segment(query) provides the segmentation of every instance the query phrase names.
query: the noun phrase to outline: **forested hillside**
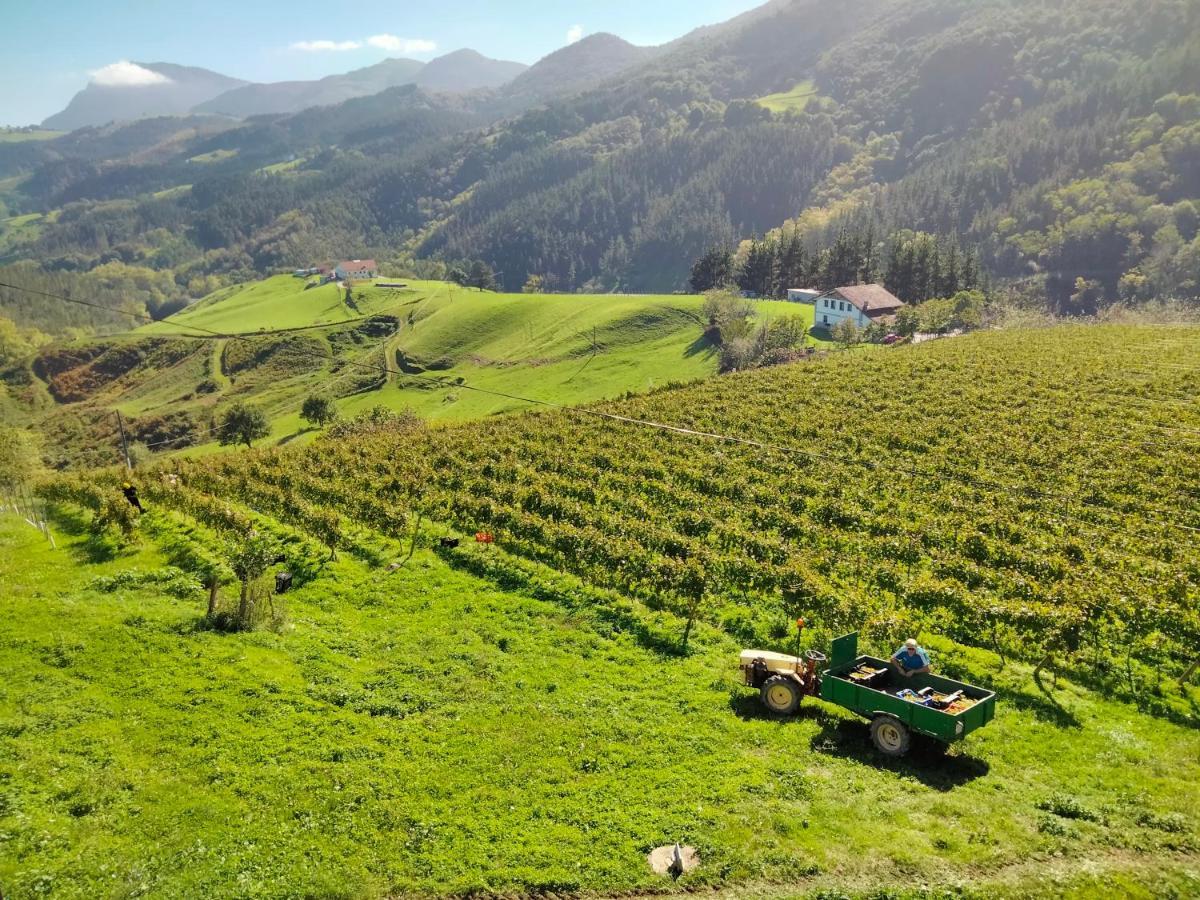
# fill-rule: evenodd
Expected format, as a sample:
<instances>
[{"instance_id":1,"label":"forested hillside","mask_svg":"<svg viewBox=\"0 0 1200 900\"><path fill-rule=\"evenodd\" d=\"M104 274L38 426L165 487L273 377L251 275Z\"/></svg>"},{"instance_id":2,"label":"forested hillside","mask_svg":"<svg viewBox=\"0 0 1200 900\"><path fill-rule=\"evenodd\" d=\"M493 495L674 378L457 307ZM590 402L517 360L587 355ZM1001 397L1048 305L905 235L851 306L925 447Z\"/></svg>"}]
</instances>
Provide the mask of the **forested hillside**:
<instances>
[{"instance_id":1,"label":"forested hillside","mask_svg":"<svg viewBox=\"0 0 1200 900\"><path fill-rule=\"evenodd\" d=\"M1200 125L1200 11L1188 0L1071 0L1051 5L1033 0L854 0L839 4L794 0L678 41L581 94L519 111L537 96L482 92L452 99L404 87L319 112L263 117L213 134L161 134L149 159L142 148L119 151L120 132L98 135L114 153L98 158L79 136L0 146L0 260L35 259L42 267L83 274L112 264L170 274L174 301L200 296L210 286L328 257L372 254L398 270L439 276L438 261L485 259L512 291L536 274L553 290L673 290L685 287L692 262L708 249L760 235L798 234L812 256L848 233L881 260L922 232L969 255L995 283L1014 283L1063 312L1091 311L1107 301L1200 294ZM779 94L804 98L768 109L755 100ZM611 59L597 71L619 70Z\"/></svg>"}]
</instances>

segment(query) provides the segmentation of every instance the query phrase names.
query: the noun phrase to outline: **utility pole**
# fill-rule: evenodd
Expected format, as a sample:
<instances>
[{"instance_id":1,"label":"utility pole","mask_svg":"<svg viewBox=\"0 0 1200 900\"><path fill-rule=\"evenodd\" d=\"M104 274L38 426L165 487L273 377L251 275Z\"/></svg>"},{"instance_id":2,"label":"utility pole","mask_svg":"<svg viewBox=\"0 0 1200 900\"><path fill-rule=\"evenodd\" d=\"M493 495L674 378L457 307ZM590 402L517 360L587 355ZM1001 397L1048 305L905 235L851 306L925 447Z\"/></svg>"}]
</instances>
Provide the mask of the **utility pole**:
<instances>
[{"instance_id":1,"label":"utility pole","mask_svg":"<svg viewBox=\"0 0 1200 900\"><path fill-rule=\"evenodd\" d=\"M132 466L129 454L126 433L124 428L123 421L120 411L116 410L116 415L120 432L123 453L128 471L132 471Z\"/></svg>"}]
</instances>

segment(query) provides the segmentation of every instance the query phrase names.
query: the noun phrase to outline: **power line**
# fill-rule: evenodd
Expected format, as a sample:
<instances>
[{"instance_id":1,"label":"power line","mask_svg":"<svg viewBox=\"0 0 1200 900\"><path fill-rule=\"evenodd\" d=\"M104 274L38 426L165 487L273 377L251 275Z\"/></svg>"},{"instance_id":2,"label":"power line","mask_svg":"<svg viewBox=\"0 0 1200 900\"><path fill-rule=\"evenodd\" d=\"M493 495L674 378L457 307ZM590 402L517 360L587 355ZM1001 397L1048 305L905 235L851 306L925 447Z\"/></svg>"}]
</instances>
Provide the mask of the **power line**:
<instances>
[{"instance_id":1,"label":"power line","mask_svg":"<svg viewBox=\"0 0 1200 900\"><path fill-rule=\"evenodd\" d=\"M669 433L738 445L820 461L825 458L815 451L785 445L711 432L626 416L586 407L576 407L446 380L428 375L402 372L387 366L347 360L345 365L426 381L447 388L460 389L580 416L589 416ZM954 480L980 488L1019 497L1010 486L942 469L924 470L891 464L885 465L869 460L851 459L851 463L873 471L895 471L915 477ZM42 291L0 282L0 287L25 291L49 298L112 312L117 312L103 305ZM1082 501L1079 494L1055 494L1028 487L1024 496L1049 501ZM1200 528L1168 520L1146 517L1147 522L1200 534ZM225 340L250 341L246 336L226 334L198 326L185 326ZM130 317L152 322L158 321L147 315L134 313L121 313ZM324 354L293 348L300 355L314 356L326 361ZM1175 511L1152 508L1156 512L1171 513ZM1051 468L1040 464L1037 468Z\"/></svg>"}]
</instances>

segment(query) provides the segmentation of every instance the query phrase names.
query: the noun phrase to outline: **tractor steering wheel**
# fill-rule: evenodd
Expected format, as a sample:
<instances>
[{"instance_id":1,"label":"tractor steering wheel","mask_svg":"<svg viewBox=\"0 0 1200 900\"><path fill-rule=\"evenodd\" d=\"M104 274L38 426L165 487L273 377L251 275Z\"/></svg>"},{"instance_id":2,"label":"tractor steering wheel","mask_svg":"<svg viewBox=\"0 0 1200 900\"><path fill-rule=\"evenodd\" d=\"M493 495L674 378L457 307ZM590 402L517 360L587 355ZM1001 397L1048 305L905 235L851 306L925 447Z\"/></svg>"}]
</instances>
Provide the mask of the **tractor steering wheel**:
<instances>
[{"instance_id":1,"label":"tractor steering wheel","mask_svg":"<svg viewBox=\"0 0 1200 900\"><path fill-rule=\"evenodd\" d=\"M822 663L827 661L826 655L816 650L808 650L805 655L807 660L818 663Z\"/></svg>"}]
</instances>

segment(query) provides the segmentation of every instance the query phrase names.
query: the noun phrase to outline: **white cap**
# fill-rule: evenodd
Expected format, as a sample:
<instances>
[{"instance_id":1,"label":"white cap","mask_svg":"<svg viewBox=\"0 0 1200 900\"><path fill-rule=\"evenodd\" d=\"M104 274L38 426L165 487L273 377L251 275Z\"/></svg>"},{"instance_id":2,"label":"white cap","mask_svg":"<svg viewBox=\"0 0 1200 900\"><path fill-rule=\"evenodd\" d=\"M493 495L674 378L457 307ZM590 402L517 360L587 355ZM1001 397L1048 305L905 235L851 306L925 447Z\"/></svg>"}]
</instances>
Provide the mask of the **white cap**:
<instances>
[{"instance_id":1,"label":"white cap","mask_svg":"<svg viewBox=\"0 0 1200 900\"><path fill-rule=\"evenodd\" d=\"M915 648L919 647L917 639L909 638L905 643L906 647L911 648Z\"/></svg>"}]
</instances>

